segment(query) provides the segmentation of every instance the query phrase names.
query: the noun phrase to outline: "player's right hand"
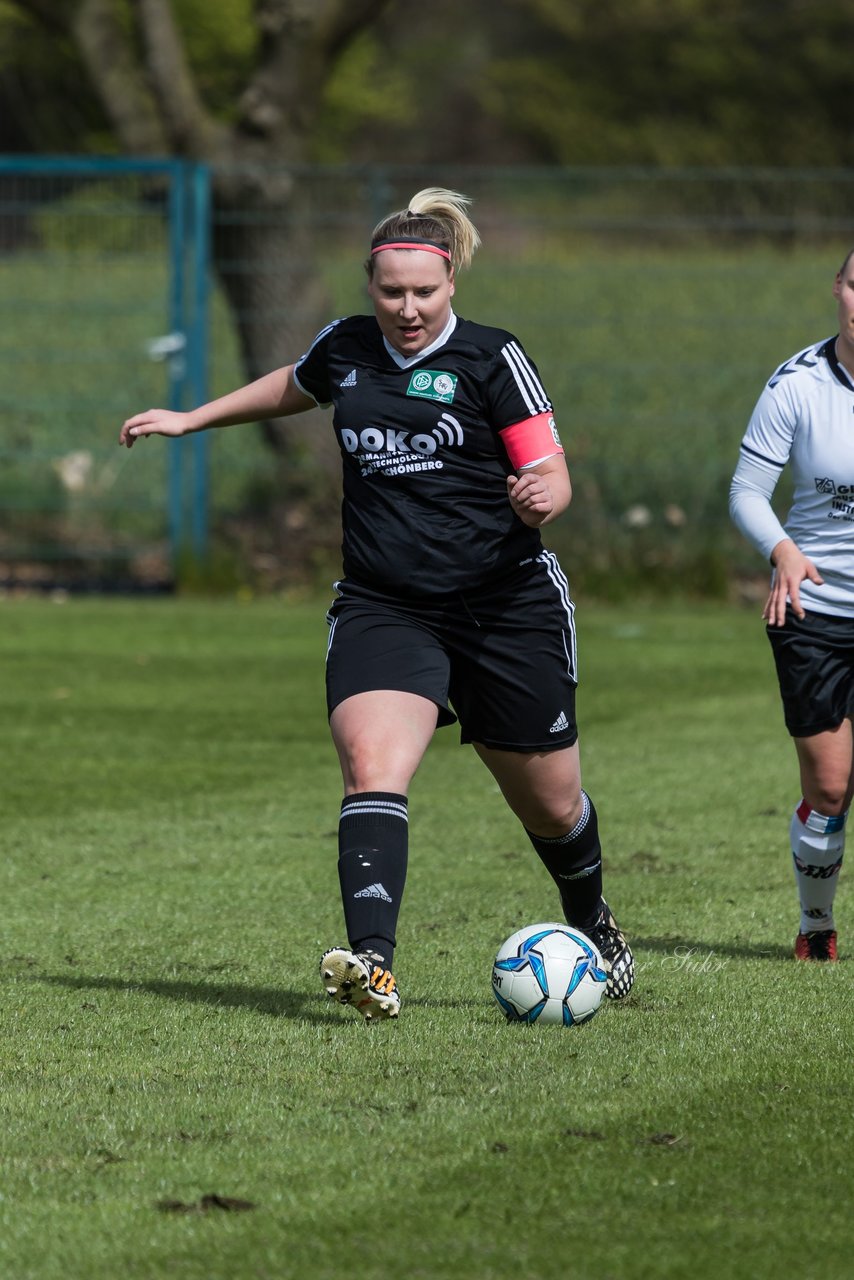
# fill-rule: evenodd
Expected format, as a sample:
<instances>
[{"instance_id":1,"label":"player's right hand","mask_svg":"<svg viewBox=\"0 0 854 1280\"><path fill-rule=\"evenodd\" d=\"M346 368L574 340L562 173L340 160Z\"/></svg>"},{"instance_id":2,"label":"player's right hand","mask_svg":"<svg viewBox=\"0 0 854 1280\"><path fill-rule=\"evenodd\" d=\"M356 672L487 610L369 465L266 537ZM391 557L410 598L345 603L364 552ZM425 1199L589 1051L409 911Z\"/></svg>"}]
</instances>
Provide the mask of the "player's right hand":
<instances>
[{"instance_id":1,"label":"player's right hand","mask_svg":"<svg viewBox=\"0 0 854 1280\"><path fill-rule=\"evenodd\" d=\"M155 434L171 437L181 437L188 429L187 421L189 415L185 413L160 409L151 409L125 420L120 430L119 444L131 448L137 439Z\"/></svg>"}]
</instances>

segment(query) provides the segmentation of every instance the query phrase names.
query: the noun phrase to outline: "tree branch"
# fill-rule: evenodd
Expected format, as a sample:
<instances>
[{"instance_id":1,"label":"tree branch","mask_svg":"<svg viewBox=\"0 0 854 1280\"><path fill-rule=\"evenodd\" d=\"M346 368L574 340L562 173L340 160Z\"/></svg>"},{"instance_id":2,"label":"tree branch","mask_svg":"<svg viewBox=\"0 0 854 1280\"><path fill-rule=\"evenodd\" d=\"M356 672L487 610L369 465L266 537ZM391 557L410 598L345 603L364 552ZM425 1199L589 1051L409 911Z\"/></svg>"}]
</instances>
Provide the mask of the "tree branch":
<instances>
[{"instance_id":1,"label":"tree branch","mask_svg":"<svg viewBox=\"0 0 854 1280\"><path fill-rule=\"evenodd\" d=\"M124 149L138 155L165 154L168 150L167 140L156 108L134 50L125 30L119 20L113 0L81 0L72 18L72 33L96 90L99 94Z\"/></svg>"},{"instance_id":2,"label":"tree branch","mask_svg":"<svg viewBox=\"0 0 854 1280\"><path fill-rule=\"evenodd\" d=\"M9 0L13 8L34 19L45 29L55 34L67 34L69 28L71 15L67 13L63 14L57 12L57 6L50 0Z\"/></svg>"},{"instance_id":3,"label":"tree branch","mask_svg":"<svg viewBox=\"0 0 854 1280\"><path fill-rule=\"evenodd\" d=\"M171 150L200 159L211 158L221 131L202 103L186 54L183 41L176 24L169 0L130 0L137 15L145 44L147 66L153 90L159 102L162 118L171 142Z\"/></svg>"},{"instance_id":4,"label":"tree branch","mask_svg":"<svg viewBox=\"0 0 854 1280\"><path fill-rule=\"evenodd\" d=\"M255 0L255 19L262 38L259 65L241 99L240 127L249 133L277 139L279 145L291 149L296 138L304 142L331 72L344 49L361 31L376 23L392 0Z\"/></svg>"},{"instance_id":5,"label":"tree branch","mask_svg":"<svg viewBox=\"0 0 854 1280\"><path fill-rule=\"evenodd\" d=\"M331 9L320 33L320 41L321 51L330 69L344 49L365 29L375 24L382 15L384 10L390 8L392 0L339 0L327 8Z\"/></svg>"}]
</instances>

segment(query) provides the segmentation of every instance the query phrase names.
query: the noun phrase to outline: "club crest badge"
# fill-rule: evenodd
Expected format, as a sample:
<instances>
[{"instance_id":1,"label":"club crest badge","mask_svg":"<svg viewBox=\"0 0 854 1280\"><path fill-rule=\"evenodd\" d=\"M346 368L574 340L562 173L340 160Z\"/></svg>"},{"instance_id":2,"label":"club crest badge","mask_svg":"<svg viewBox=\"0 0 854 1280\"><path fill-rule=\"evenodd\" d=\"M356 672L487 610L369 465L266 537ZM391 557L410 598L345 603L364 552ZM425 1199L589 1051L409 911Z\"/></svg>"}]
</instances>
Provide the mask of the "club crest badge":
<instances>
[{"instance_id":1,"label":"club crest badge","mask_svg":"<svg viewBox=\"0 0 854 1280\"><path fill-rule=\"evenodd\" d=\"M457 376L446 372L433 370L422 369L413 373L406 391L407 395L421 398L425 398L443 403L453 403L457 382Z\"/></svg>"}]
</instances>

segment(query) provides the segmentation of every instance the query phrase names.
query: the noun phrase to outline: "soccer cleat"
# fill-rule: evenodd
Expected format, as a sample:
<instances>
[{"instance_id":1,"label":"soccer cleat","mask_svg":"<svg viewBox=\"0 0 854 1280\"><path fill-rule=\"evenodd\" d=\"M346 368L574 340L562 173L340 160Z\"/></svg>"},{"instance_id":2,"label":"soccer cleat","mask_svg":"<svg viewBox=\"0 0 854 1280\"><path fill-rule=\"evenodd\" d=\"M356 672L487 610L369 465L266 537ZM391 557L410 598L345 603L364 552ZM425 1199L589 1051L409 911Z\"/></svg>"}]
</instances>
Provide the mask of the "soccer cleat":
<instances>
[{"instance_id":1,"label":"soccer cleat","mask_svg":"<svg viewBox=\"0 0 854 1280\"><path fill-rule=\"evenodd\" d=\"M796 959L804 961L829 961L834 962L838 960L837 949L837 934L835 930L820 930L822 931L799 932L796 938L794 948L794 955Z\"/></svg>"},{"instance_id":2,"label":"soccer cleat","mask_svg":"<svg viewBox=\"0 0 854 1280\"><path fill-rule=\"evenodd\" d=\"M606 997L615 1000L623 999L629 994L634 982L634 962L632 953L607 904L603 900L599 916L594 926L586 931L600 952L608 976L605 993Z\"/></svg>"},{"instance_id":3,"label":"soccer cleat","mask_svg":"<svg viewBox=\"0 0 854 1280\"><path fill-rule=\"evenodd\" d=\"M382 957L372 952L357 953L345 948L332 948L322 955L320 966L321 977L328 997L341 1004L353 1007L369 1022L397 1018L400 1010L400 997L394 977L384 966Z\"/></svg>"}]
</instances>

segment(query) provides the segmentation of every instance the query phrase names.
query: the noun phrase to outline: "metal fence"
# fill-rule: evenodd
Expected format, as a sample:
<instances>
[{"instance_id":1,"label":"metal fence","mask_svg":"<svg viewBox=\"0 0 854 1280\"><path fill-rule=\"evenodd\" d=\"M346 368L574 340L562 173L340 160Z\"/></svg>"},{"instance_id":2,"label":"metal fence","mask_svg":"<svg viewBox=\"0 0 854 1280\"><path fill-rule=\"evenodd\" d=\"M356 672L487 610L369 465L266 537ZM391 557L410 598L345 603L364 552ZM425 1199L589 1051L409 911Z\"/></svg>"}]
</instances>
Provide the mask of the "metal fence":
<instances>
[{"instance_id":1,"label":"metal fence","mask_svg":"<svg viewBox=\"0 0 854 1280\"><path fill-rule=\"evenodd\" d=\"M166 581L172 576L172 549L188 539L203 552L207 542L207 471L203 441L172 441L150 468L126 469L116 444L118 425L128 404L159 403L182 409L207 394L210 201L208 169L176 162L68 157L0 157L0 581L32 583L59 581L107 585L119 581Z\"/></svg>"},{"instance_id":2,"label":"metal fence","mask_svg":"<svg viewBox=\"0 0 854 1280\"><path fill-rule=\"evenodd\" d=\"M747 416L770 372L794 351L835 330L832 276L854 239L853 171L453 169L319 167L244 173L164 161L0 156L0 583L169 584L188 556L198 565L226 555L236 577L267 585L309 576L335 561L337 481L328 421L319 411L293 423L286 467L257 428L243 428L120 452L115 442L123 418L154 403L185 407L240 383L254 360L268 366L296 358L325 319L365 308L363 261L373 223L424 185L448 185L470 194L484 244L471 274L460 280L455 303L460 314L514 330L537 362L554 401L574 480L575 502L550 539L588 582L676 581L706 590L726 576L761 568L728 525L725 491Z\"/></svg>"}]
</instances>

